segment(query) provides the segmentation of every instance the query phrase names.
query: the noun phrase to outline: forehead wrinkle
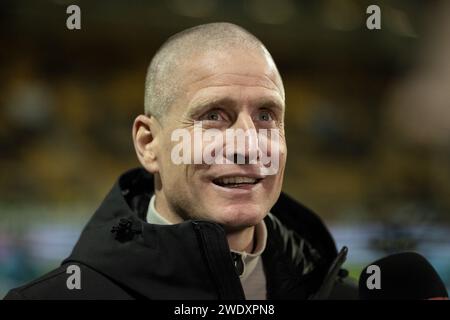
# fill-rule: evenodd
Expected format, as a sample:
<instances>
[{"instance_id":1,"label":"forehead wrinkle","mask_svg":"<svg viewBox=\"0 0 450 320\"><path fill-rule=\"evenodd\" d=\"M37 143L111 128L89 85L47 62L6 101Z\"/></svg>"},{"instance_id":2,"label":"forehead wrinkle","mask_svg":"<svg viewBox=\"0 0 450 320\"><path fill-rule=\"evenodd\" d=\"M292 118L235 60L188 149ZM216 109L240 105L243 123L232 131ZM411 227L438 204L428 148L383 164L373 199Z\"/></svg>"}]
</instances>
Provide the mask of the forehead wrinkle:
<instances>
[{"instance_id":1,"label":"forehead wrinkle","mask_svg":"<svg viewBox=\"0 0 450 320\"><path fill-rule=\"evenodd\" d=\"M212 85L206 86L201 88L201 90L209 88L215 88L230 87L234 87L238 86L238 87L257 88L263 88L272 91L276 92L278 95L279 93L277 89L261 85L254 85L236 84L221 84L219 85Z\"/></svg>"},{"instance_id":2,"label":"forehead wrinkle","mask_svg":"<svg viewBox=\"0 0 450 320\"><path fill-rule=\"evenodd\" d=\"M262 88L270 91L270 94L268 93L260 95L257 97L252 98L249 100L264 101L272 101L274 100L284 105L284 100L277 89L263 86L259 85L246 85L226 84L221 85L212 85L203 87L195 93L193 97L188 104L189 106L205 102L211 102L229 99L233 101L239 101L243 93L242 90L239 90L239 99L235 99L229 95L223 95L223 93L217 92L212 93L210 98L202 92L207 89L218 88L231 87L242 86L248 88ZM196 97L201 96L198 98Z\"/></svg>"},{"instance_id":3,"label":"forehead wrinkle","mask_svg":"<svg viewBox=\"0 0 450 320\"><path fill-rule=\"evenodd\" d=\"M205 89L212 88L231 87L235 86L239 86L249 88L263 88L272 91L276 92L281 98L284 104L284 91L279 88L269 77L265 76L270 82L274 86L266 85L267 81L257 81L260 83L252 84L247 84L243 81L235 83L222 83L227 81L225 80L217 81L220 83L207 85L198 89L194 96ZM216 77L220 75L210 75L211 76L206 76L190 84L194 87L194 84L205 80L211 77ZM256 78L261 78L258 76L252 76L244 75L247 77ZM224 73L227 75L236 75L233 73ZM224 75L223 72L221 75Z\"/></svg>"}]
</instances>

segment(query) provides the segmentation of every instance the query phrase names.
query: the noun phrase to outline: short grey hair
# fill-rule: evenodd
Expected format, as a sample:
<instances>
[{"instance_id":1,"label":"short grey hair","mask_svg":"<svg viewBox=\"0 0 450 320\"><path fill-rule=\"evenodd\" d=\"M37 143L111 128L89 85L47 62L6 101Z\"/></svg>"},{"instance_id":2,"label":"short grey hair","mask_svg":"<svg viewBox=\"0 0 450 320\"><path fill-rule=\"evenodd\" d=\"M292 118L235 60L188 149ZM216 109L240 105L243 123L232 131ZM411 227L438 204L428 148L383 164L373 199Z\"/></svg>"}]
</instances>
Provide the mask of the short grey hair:
<instances>
[{"instance_id":1,"label":"short grey hair","mask_svg":"<svg viewBox=\"0 0 450 320\"><path fill-rule=\"evenodd\" d=\"M162 118L166 111L173 103L180 91L180 82L177 78L180 73L182 63L196 52L212 50L225 50L231 48L238 48L262 50L270 56L262 42L249 32L241 27L230 23L212 23L201 25L187 29L172 36L161 46L152 59L147 71L145 86L145 94L144 98L145 114L154 116L158 119Z\"/></svg>"}]
</instances>

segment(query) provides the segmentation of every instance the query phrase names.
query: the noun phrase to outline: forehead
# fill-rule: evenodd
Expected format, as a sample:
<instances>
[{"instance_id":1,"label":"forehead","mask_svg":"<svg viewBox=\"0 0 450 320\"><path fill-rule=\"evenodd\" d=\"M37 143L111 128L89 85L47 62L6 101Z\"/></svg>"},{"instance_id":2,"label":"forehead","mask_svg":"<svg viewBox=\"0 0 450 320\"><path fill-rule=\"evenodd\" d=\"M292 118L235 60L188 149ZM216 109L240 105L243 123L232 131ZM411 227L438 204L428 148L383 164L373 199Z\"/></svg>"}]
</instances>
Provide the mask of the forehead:
<instances>
[{"instance_id":1,"label":"forehead","mask_svg":"<svg viewBox=\"0 0 450 320\"><path fill-rule=\"evenodd\" d=\"M256 99L264 98L278 100L277 102L284 105L284 91L281 79L275 65L270 57L263 50L247 51L238 49L223 51L211 51L194 55L186 64L182 73L184 97L190 105L196 100L203 100L209 96L218 98L222 95L226 95L230 98L236 98L245 96Z\"/></svg>"}]
</instances>

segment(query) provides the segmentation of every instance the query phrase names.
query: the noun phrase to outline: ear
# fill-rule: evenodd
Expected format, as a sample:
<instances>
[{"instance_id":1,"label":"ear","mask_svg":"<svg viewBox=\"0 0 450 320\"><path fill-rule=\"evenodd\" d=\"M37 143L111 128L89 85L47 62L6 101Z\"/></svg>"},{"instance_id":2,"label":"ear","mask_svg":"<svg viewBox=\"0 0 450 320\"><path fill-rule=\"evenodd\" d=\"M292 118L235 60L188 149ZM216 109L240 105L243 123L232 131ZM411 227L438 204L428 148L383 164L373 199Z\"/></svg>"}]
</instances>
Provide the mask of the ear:
<instances>
[{"instance_id":1,"label":"ear","mask_svg":"<svg viewBox=\"0 0 450 320\"><path fill-rule=\"evenodd\" d=\"M159 172L158 157L157 157L159 149L158 134L160 128L155 118L151 116L141 115L136 117L133 126L132 133L134 146L138 159L144 168L149 172L153 174Z\"/></svg>"}]
</instances>

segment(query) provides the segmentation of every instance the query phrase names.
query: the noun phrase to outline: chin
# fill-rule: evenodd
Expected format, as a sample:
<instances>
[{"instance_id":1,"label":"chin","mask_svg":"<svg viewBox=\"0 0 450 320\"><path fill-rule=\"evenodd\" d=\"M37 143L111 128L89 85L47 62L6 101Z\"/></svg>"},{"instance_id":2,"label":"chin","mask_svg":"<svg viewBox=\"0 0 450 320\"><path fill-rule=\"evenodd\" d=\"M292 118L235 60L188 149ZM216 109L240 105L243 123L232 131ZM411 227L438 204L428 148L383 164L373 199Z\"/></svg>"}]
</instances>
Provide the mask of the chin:
<instances>
[{"instance_id":1,"label":"chin","mask_svg":"<svg viewBox=\"0 0 450 320\"><path fill-rule=\"evenodd\" d=\"M236 206L229 206L217 213L215 221L223 225L225 228L234 229L244 228L256 225L263 220L268 212L256 205L248 206L238 205Z\"/></svg>"}]
</instances>

